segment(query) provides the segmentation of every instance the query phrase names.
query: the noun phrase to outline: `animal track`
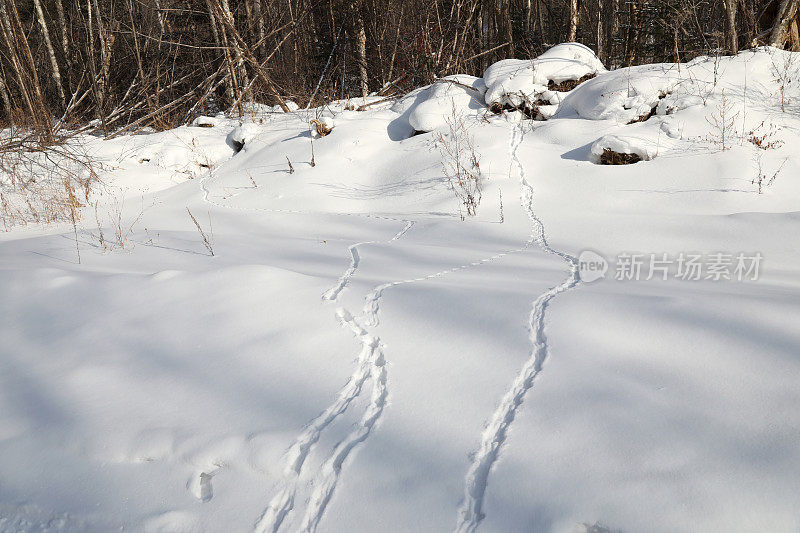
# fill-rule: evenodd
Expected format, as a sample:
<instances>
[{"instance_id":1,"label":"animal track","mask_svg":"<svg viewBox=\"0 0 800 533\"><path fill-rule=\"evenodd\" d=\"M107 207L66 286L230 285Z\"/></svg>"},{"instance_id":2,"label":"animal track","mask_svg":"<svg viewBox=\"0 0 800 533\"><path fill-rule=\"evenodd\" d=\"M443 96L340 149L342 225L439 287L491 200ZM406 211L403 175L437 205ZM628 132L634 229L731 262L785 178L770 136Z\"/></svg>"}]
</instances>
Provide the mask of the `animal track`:
<instances>
[{"instance_id":1,"label":"animal track","mask_svg":"<svg viewBox=\"0 0 800 533\"><path fill-rule=\"evenodd\" d=\"M495 410L482 434L480 446L474 455L466 477L464 501L460 509L455 531L459 533L475 532L484 515L483 504L491 470L508 435L508 431L525 396L540 372L548 353L548 348L544 322L547 306L554 297L577 286L580 282L577 258L551 248L546 240L545 227L533 210L533 189L526 180L524 168L517 156L517 150L525 137L521 126L512 131L509 150L511 158L517 168L522 189L522 205L532 223L532 239L540 249L549 254L557 256L566 262L570 269L568 277L560 284L550 289L535 299L528 320L530 338L533 348L530 356Z\"/></svg>"},{"instance_id":2,"label":"animal track","mask_svg":"<svg viewBox=\"0 0 800 533\"><path fill-rule=\"evenodd\" d=\"M216 472L198 472L190 478L187 484L187 489L199 500L205 503L209 501L213 498L213 487L211 481Z\"/></svg>"},{"instance_id":3,"label":"animal track","mask_svg":"<svg viewBox=\"0 0 800 533\"><path fill-rule=\"evenodd\" d=\"M387 363L380 339L370 334L349 311L340 307L335 311L340 322L351 330L361 343L361 350L352 373L332 404L308 424L288 450L282 483L255 525L256 533L277 532L294 506L298 487L306 460L323 432L359 397L368 380L373 383L370 400L360 420L348 435L338 443L309 484L314 487L301 521L300 531L315 532L333 495L345 461L351 452L368 437L382 415L388 400ZM480 447L474 455L466 480L465 498L459 513L456 531L474 531L483 517L482 506L490 471L507 436L507 430L547 356L547 343L544 331L545 312L550 299L578 284L577 262L575 258L551 248L547 243L543 225L532 208L533 190L526 180L524 170L516 154L524 136L515 127L510 140L510 155L518 170L522 191L522 205L531 221L531 235L521 247L496 253L488 257L416 278L398 280L376 286L366 296L361 320L366 327L377 326L381 298L386 290L395 286L430 280L500 259L508 255L521 252L536 244L541 250L559 257L571 266L571 274L564 282L541 295L534 301L528 322L533 349L530 357L495 411L482 435ZM334 286L323 294L322 300L336 301L357 271L361 262L359 247L384 242L388 244L402 238L416 222L378 215L347 213L326 213L333 215L361 217L404 222L404 227L389 240L358 242L347 247L351 257L350 265ZM309 211L262 208L245 208L222 204L212 200L205 181L216 173L214 169L200 180L204 201L218 207L238 210L309 215L322 214ZM196 494L211 494L210 476L206 484L198 477Z\"/></svg>"}]
</instances>

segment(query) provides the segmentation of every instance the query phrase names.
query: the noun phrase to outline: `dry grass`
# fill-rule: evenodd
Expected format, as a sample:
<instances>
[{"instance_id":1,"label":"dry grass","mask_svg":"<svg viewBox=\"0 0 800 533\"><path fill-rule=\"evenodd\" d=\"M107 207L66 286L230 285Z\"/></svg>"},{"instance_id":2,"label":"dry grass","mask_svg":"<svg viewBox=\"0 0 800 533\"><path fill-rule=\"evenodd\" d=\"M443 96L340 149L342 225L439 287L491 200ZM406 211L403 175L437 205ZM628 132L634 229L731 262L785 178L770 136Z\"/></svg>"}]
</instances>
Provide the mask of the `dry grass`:
<instances>
[{"instance_id":1,"label":"dry grass","mask_svg":"<svg viewBox=\"0 0 800 533\"><path fill-rule=\"evenodd\" d=\"M201 226L197 220L191 212L187 206L187 211L192 221L196 227L201 236L204 245L209 252L212 257L216 255L215 254L213 248L213 227L211 224L210 213L209 216L209 221L210 239Z\"/></svg>"},{"instance_id":2,"label":"dry grass","mask_svg":"<svg viewBox=\"0 0 800 533\"><path fill-rule=\"evenodd\" d=\"M784 159L774 172L770 173L764 170L762 160L761 152L756 152L755 160L757 168L756 176L752 179L751 183L757 186L758 194L763 194L765 188L773 184L783 168L788 159Z\"/></svg>"},{"instance_id":3,"label":"dry grass","mask_svg":"<svg viewBox=\"0 0 800 533\"><path fill-rule=\"evenodd\" d=\"M475 216L481 200L481 173L479 157L475 150L473 137L470 135L464 119L453 106L451 115L447 118L448 132L444 134L439 134L438 142L442 156L442 167L450 187L460 201L459 215L464 219L464 214L461 210L462 207L468 216Z\"/></svg>"},{"instance_id":4,"label":"dry grass","mask_svg":"<svg viewBox=\"0 0 800 533\"><path fill-rule=\"evenodd\" d=\"M758 126L749 131L746 136L746 140L752 144L755 147L762 150L768 150L780 148L784 144L783 140L776 138L779 129L773 124L766 126L764 122L763 122Z\"/></svg>"},{"instance_id":5,"label":"dry grass","mask_svg":"<svg viewBox=\"0 0 800 533\"><path fill-rule=\"evenodd\" d=\"M733 140L739 135L735 125L740 112L734 112L734 105L727 97L725 93L725 88L721 90L721 99L715 110L706 120L712 128L712 132L707 139L710 143L720 146L722 151L730 150Z\"/></svg>"},{"instance_id":6,"label":"dry grass","mask_svg":"<svg viewBox=\"0 0 800 533\"><path fill-rule=\"evenodd\" d=\"M772 72L775 80L779 85L780 104L782 112L786 112L786 106L792 102L786 95L787 90L800 76L800 74L797 63L797 54L784 53L781 60L775 60L775 54L772 55Z\"/></svg>"},{"instance_id":7,"label":"dry grass","mask_svg":"<svg viewBox=\"0 0 800 533\"><path fill-rule=\"evenodd\" d=\"M0 142L0 224L5 231L30 224L68 223L75 226L81 217L81 208L90 203L90 198L93 188L99 181L95 167L83 148L72 138L63 138L55 141L45 142L33 135L18 134L11 130L4 130L4 138Z\"/></svg>"},{"instance_id":8,"label":"dry grass","mask_svg":"<svg viewBox=\"0 0 800 533\"><path fill-rule=\"evenodd\" d=\"M332 132L332 128L322 120L314 119L309 122L315 129L318 135L322 137L326 136Z\"/></svg>"}]
</instances>

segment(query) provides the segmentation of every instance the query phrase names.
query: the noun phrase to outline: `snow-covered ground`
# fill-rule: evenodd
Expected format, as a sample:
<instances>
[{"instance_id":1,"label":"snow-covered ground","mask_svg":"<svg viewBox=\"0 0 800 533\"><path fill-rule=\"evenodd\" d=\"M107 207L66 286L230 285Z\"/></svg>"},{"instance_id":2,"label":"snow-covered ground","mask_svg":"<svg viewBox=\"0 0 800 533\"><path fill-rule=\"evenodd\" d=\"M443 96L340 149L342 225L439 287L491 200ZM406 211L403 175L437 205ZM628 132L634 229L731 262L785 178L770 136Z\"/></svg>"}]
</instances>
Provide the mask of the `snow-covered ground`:
<instances>
[{"instance_id":1,"label":"snow-covered ground","mask_svg":"<svg viewBox=\"0 0 800 533\"><path fill-rule=\"evenodd\" d=\"M312 531L797 532L800 528L800 254L800 94L797 55L764 48L731 58L703 58L684 65L654 65L607 72L574 44L534 61L494 65L489 81L460 75L359 112L343 101L321 110L285 114L257 108L244 119L212 118L173 131L85 142L103 168L97 214L88 206L78 227L79 265L72 227L28 225L0 235L0 531ZM467 217L442 170L442 158L456 141L475 146L483 190L476 217ZM554 118L536 122L515 111L492 114L489 104L514 104L544 98ZM597 165L605 149L637 155L644 161L628 166ZM588 74L597 75L568 92L546 88ZM333 128L328 136L311 135L308 121L319 118ZM209 240L211 255L187 207Z\"/></svg>"}]
</instances>

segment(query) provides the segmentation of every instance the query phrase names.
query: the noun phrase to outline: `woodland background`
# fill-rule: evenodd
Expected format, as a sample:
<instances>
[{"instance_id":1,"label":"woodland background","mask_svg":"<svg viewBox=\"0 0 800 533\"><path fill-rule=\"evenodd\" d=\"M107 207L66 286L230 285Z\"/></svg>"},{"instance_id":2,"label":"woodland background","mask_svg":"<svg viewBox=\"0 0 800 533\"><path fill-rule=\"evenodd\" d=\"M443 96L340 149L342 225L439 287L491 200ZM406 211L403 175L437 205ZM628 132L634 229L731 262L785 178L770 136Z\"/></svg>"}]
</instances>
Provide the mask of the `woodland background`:
<instances>
[{"instance_id":1,"label":"woodland background","mask_svg":"<svg viewBox=\"0 0 800 533\"><path fill-rule=\"evenodd\" d=\"M201 113L240 112L249 101L284 106L289 99L303 106L376 92L383 95L399 94L448 74L465 73L480 76L487 65L502 58L532 58L557 42L578 41L592 48L609 69L644 63L686 61L703 54L728 54L763 43L799 51L797 0L187 0L0 0L0 118L3 126L20 126L49 135L56 129L92 129L109 135L149 127L164 129L185 123Z\"/></svg>"}]
</instances>

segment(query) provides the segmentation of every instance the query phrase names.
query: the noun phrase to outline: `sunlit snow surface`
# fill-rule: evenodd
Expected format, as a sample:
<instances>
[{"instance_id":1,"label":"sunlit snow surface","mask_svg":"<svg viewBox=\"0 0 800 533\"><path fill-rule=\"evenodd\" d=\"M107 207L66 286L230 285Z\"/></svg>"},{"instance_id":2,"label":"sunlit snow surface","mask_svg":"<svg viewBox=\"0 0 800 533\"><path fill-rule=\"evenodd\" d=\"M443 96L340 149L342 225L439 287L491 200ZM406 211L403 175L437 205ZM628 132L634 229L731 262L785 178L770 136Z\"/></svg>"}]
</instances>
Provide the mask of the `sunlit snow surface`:
<instances>
[{"instance_id":1,"label":"sunlit snow surface","mask_svg":"<svg viewBox=\"0 0 800 533\"><path fill-rule=\"evenodd\" d=\"M166 132L85 142L102 165L97 214L88 206L78 226L79 265L72 227L28 225L0 235L0 531L463 531L510 532L653 531L796 532L800 526L800 328L800 133L800 91L795 81L784 85L782 110L780 69L800 67L789 53L763 48L731 58L704 58L684 65L655 65L605 72L571 90L549 122L523 121L520 113L490 114L486 98L496 83L462 75L358 112L360 100L287 114L256 107L243 119L214 118ZM447 135L453 108L474 140L483 180L478 216L461 221L458 202L443 173L440 133ZM762 254L759 280L645 279L651 256ZM579 282L577 259L588 249L610 262L605 280ZM638 280L614 280L621 255L642 254L645 274ZM595 165L603 148L647 155L628 167ZM724 105L734 118L724 151L714 120ZM336 126L329 135L312 139L308 121L323 116ZM104 250L98 235L112 242L117 220L124 226L125 245ZM770 133L775 147L764 151L746 139ZM212 258L186 208L211 240ZM777 177L758 194L757 174Z\"/></svg>"}]
</instances>

